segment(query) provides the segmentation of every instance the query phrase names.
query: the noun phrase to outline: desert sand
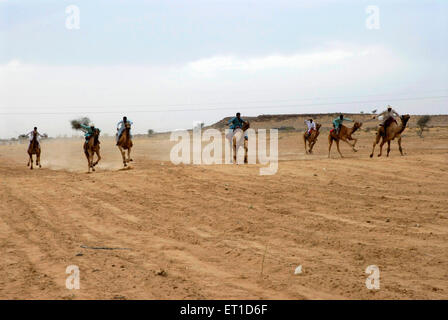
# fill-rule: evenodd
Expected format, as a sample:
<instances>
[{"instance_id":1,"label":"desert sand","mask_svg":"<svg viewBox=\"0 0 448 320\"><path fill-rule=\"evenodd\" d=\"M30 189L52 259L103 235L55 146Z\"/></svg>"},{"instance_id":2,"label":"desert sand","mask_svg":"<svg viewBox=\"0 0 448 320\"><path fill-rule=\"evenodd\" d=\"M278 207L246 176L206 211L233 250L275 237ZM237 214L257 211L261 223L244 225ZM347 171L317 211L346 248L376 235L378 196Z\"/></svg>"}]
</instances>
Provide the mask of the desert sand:
<instances>
[{"instance_id":1,"label":"desert sand","mask_svg":"<svg viewBox=\"0 0 448 320\"><path fill-rule=\"evenodd\" d=\"M111 138L101 140L102 159L95 173L87 174L87 162L82 152L82 139L47 140L42 142L42 169L27 169L26 143L0 146L0 299L447 299L448 292L448 128L434 127L420 139L413 128L406 130L403 139L404 156L400 156L395 140L389 158L369 158L374 132L357 131L359 153L353 153L345 143L341 144L344 160L333 149L331 159L327 158L327 131L322 133L312 155L305 155L300 131L279 132L279 167L276 175L259 176L260 165L174 165L168 160L172 145L167 134L135 139L130 170L122 170L121 155ZM380 270L380 290L367 290L365 268L376 264ZM70 265L80 266L80 290L66 289L66 268ZM302 265L302 274L293 274L298 265Z\"/></svg>"}]
</instances>

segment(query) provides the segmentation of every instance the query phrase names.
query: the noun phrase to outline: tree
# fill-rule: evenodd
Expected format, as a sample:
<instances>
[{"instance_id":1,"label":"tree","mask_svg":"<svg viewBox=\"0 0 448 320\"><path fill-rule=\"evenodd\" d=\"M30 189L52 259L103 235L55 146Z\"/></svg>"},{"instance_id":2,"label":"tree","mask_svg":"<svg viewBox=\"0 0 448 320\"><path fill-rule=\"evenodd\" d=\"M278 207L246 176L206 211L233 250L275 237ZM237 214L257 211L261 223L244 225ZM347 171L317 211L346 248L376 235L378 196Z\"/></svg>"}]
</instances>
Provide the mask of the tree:
<instances>
[{"instance_id":1,"label":"tree","mask_svg":"<svg viewBox=\"0 0 448 320\"><path fill-rule=\"evenodd\" d=\"M373 111L372 109L372 114L376 114L377 110L378 109L374 109Z\"/></svg>"},{"instance_id":2,"label":"tree","mask_svg":"<svg viewBox=\"0 0 448 320\"><path fill-rule=\"evenodd\" d=\"M425 115L421 117L420 118L417 122L417 125L420 130L419 132L418 130L418 134L422 139L423 137L423 132L427 126L428 122L432 119L431 118L429 115Z\"/></svg>"},{"instance_id":3,"label":"tree","mask_svg":"<svg viewBox=\"0 0 448 320\"><path fill-rule=\"evenodd\" d=\"M154 130L150 129L148 129L148 136L150 136L154 134L155 133Z\"/></svg>"}]
</instances>

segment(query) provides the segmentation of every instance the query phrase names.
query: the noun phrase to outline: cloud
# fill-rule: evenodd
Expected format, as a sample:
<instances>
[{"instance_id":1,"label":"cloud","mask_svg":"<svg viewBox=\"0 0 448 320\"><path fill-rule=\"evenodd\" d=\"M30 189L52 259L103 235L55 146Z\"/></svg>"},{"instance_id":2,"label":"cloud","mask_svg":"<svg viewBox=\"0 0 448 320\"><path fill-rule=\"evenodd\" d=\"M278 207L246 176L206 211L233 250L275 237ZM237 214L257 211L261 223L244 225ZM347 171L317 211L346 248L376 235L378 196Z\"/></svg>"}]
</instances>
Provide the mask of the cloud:
<instances>
[{"instance_id":1,"label":"cloud","mask_svg":"<svg viewBox=\"0 0 448 320\"><path fill-rule=\"evenodd\" d=\"M363 47L359 48L352 48L344 49L340 48L328 49L306 53L300 53L288 55L276 54L261 57L243 58L235 56L217 56L201 59L191 62L186 65L186 70L193 73L212 75L221 72L231 71L254 72L266 70L281 69L306 69L340 63L352 58L375 54L385 50L380 47Z\"/></svg>"}]
</instances>

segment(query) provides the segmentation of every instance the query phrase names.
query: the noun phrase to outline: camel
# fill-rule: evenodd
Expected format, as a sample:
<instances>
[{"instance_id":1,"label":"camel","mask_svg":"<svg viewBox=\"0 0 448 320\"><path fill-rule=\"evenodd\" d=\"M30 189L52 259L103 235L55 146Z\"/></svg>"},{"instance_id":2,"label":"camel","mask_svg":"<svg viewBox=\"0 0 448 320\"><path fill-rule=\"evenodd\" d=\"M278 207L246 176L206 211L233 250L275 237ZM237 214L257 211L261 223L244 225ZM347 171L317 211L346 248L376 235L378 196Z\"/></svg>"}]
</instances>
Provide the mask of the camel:
<instances>
[{"instance_id":1,"label":"camel","mask_svg":"<svg viewBox=\"0 0 448 320\"><path fill-rule=\"evenodd\" d=\"M130 124L128 121L125 125L125 128L122 133L118 141L117 145L119 149L122 156L124 167L128 166L127 165L127 162L133 161L134 160L130 158L131 149L133 145L130 134ZM127 150L128 156L126 160L125 154L125 150Z\"/></svg>"},{"instance_id":2,"label":"camel","mask_svg":"<svg viewBox=\"0 0 448 320\"><path fill-rule=\"evenodd\" d=\"M237 128L235 129L233 137L231 141L229 140L230 141L233 152L233 163L236 164L237 162L237 152L242 145L244 148L244 163L247 164L248 162L248 142L244 137L244 133L250 126L249 122L245 122L242 128Z\"/></svg>"},{"instance_id":3,"label":"camel","mask_svg":"<svg viewBox=\"0 0 448 320\"><path fill-rule=\"evenodd\" d=\"M29 156L29 160L27 166L30 166L31 171L33 168L33 159L32 155L35 154L36 154L36 166L40 166L38 167L41 168L40 158L41 150L40 145L37 139L37 134L35 133L33 133L33 138L29 145L29 146L27 151Z\"/></svg>"},{"instance_id":4,"label":"camel","mask_svg":"<svg viewBox=\"0 0 448 320\"><path fill-rule=\"evenodd\" d=\"M401 125L398 124L395 119L391 119L388 124L386 124L387 129L386 135L384 135L384 130L383 126L379 126L373 145L372 152L370 155L371 159L373 156L376 144L378 144L382 137L382 140L380 146L380 152L378 155L379 158L382 154L382 149L383 145L387 142L388 146L387 151L387 157L389 156L390 150L390 145L392 140L398 138L397 143L398 141L399 150L402 156L404 155L401 144L401 133L405 130L408 120L409 122L410 116L408 115L403 115L400 117L401 121Z\"/></svg>"},{"instance_id":5,"label":"camel","mask_svg":"<svg viewBox=\"0 0 448 320\"><path fill-rule=\"evenodd\" d=\"M308 137L307 133L307 129L303 135L303 137L305 149L306 154L311 154L312 152L312 150L317 141L317 139L320 133L321 124L316 124L316 130L312 130L310 135ZM307 141L308 143L309 149L307 149Z\"/></svg>"},{"instance_id":6,"label":"camel","mask_svg":"<svg viewBox=\"0 0 448 320\"><path fill-rule=\"evenodd\" d=\"M337 142L336 143L337 149L342 159L344 157L340 151L339 145L339 141L341 140L345 142L351 147L354 152L358 152L355 148L356 143L357 139L353 138L352 135L355 132L363 125L359 122L355 122L352 128L348 128L345 126L343 124L340 130L339 135L336 135L336 129L331 130L328 137L329 145L328 158L330 158L330 153L333 141ZM349 140L354 140L353 144L349 143L348 139Z\"/></svg>"},{"instance_id":7,"label":"camel","mask_svg":"<svg viewBox=\"0 0 448 320\"><path fill-rule=\"evenodd\" d=\"M90 170L95 171L95 167L101 159L100 152L99 131L98 129L95 129L93 135L91 135L88 141L84 143L83 149L87 159L88 163L88 173L90 173ZM95 152L97 156L97 159L94 163L93 159Z\"/></svg>"}]
</instances>

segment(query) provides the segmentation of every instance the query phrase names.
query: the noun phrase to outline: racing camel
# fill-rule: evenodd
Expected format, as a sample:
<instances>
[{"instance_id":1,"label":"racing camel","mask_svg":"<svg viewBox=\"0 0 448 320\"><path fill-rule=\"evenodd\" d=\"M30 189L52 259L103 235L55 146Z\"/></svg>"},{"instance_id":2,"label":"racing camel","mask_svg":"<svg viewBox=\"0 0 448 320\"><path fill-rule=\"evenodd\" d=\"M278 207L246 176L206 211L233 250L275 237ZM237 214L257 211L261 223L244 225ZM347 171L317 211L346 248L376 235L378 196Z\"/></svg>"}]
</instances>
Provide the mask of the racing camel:
<instances>
[{"instance_id":1,"label":"racing camel","mask_svg":"<svg viewBox=\"0 0 448 320\"><path fill-rule=\"evenodd\" d=\"M392 140L398 138L397 143L398 141L399 150L402 156L404 155L401 144L401 133L405 130L408 120L409 122L410 116L408 115L404 115L400 116L401 122L400 126L394 118L390 118L385 125L387 129L386 128L386 133L384 136L384 130L383 126L379 126L373 145L372 152L370 155L371 159L373 156L376 144L378 144L381 138L382 138L380 145L380 152L378 155L379 158L382 154L382 149L383 145L387 142L388 146L387 151L387 157L389 156L390 150L390 145Z\"/></svg>"},{"instance_id":2,"label":"racing camel","mask_svg":"<svg viewBox=\"0 0 448 320\"><path fill-rule=\"evenodd\" d=\"M133 161L134 160L130 158L131 149L133 145L133 143L131 139L130 130L130 123L126 121L125 126L125 127L118 141L117 145L119 149L122 156L124 167L128 166L127 165L127 162ZM128 155L126 160L125 154L125 150L127 150Z\"/></svg>"},{"instance_id":3,"label":"racing camel","mask_svg":"<svg viewBox=\"0 0 448 320\"><path fill-rule=\"evenodd\" d=\"M346 126L342 125L340 130L339 135L336 135L336 129L332 129L329 134L328 139L329 143L328 158L330 158L330 153L333 141L337 142L336 143L337 149L342 159L344 157L340 151L339 144L340 140L344 141L345 142L351 147L354 152L358 152L355 148L356 143L357 139L353 138L352 135L355 132L363 125L359 122L355 122L352 128L347 128ZM349 141L353 140L354 142L352 145Z\"/></svg>"},{"instance_id":4,"label":"racing camel","mask_svg":"<svg viewBox=\"0 0 448 320\"><path fill-rule=\"evenodd\" d=\"M307 129L303 135L303 137L305 149L306 154L311 154L312 152L312 150L317 141L317 139L320 133L321 124L316 124L316 130L312 130L310 135L307 134ZM308 145L309 149L307 149L307 143L308 141Z\"/></svg>"},{"instance_id":5,"label":"racing camel","mask_svg":"<svg viewBox=\"0 0 448 320\"><path fill-rule=\"evenodd\" d=\"M38 167L41 168L40 158L41 150L40 145L37 139L37 133L35 132L33 132L33 138L30 143L27 151L29 156L29 160L27 166L30 166L31 171L33 168L33 159L32 155L35 154L36 156L36 166L40 166Z\"/></svg>"},{"instance_id":6,"label":"racing camel","mask_svg":"<svg viewBox=\"0 0 448 320\"><path fill-rule=\"evenodd\" d=\"M90 173L90 170L95 171L95 167L101 159L100 152L99 131L99 129L95 128L93 133L89 138L87 142L85 142L83 147L88 163L88 173ZM97 156L97 160L94 162L93 160L94 156L95 152Z\"/></svg>"},{"instance_id":7,"label":"racing camel","mask_svg":"<svg viewBox=\"0 0 448 320\"><path fill-rule=\"evenodd\" d=\"M245 136L244 132L248 129L249 129L250 125L248 121L244 122L244 123L242 128L236 128L234 132L233 139L232 137L233 163L236 164L237 162L237 152L242 145L244 148L244 163L248 164L248 142L245 138Z\"/></svg>"}]
</instances>

